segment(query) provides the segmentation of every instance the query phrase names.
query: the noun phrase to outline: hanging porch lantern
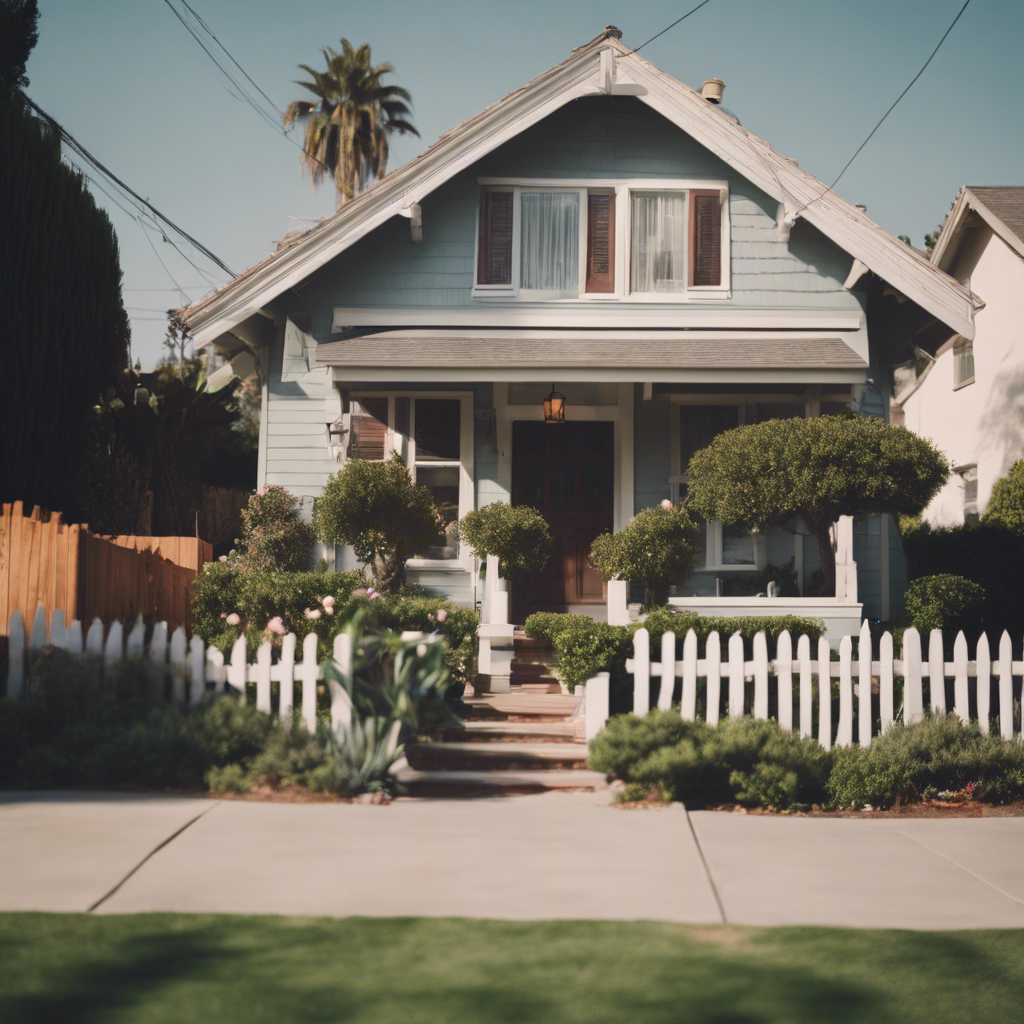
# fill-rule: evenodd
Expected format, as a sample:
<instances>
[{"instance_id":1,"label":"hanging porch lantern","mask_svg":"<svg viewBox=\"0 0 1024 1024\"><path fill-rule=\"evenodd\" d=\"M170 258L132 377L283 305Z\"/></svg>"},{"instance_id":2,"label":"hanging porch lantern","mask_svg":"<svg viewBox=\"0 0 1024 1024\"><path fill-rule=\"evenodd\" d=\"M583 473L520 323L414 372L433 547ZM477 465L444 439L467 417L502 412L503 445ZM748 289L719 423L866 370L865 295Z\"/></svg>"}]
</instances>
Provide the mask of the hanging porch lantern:
<instances>
[{"instance_id":1,"label":"hanging porch lantern","mask_svg":"<svg viewBox=\"0 0 1024 1024\"><path fill-rule=\"evenodd\" d=\"M553 384L552 389L549 395L543 400L544 419L546 423L563 423L565 420L565 415L566 399L564 395L556 391Z\"/></svg>"}]
</instances>

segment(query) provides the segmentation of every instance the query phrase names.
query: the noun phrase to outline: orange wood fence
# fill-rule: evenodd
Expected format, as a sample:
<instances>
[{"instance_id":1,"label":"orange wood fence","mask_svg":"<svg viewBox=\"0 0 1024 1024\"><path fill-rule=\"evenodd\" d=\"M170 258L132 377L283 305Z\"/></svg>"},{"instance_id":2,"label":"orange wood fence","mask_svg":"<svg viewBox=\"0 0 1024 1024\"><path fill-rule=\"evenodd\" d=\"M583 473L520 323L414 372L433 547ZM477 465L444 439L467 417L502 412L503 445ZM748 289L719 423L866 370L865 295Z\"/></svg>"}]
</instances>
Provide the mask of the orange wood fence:
<instances>
[{"instance_id":1,"label":"orange wood fence","mask_svg":"<svg viewBox=\"0 0 1024 1024\"><path fill-rule=\"evenodd\" d=\"M89 532L86 525L64 524L57 512L44 521L37 508L25 516L21 501L3 506L0 518L0 635L5 634L10 615L18 609L26 622L32 622L38 602L43 601L48 625L54 609L64 609L68 622L76 618L86 623L97 617L107 625L116 620L129 622L140 614L148 621L166 620L170 629L192 625L188 586L212 555L212 545L198 538L172 537L101 536Z\"/></svg>"}]
</instances>

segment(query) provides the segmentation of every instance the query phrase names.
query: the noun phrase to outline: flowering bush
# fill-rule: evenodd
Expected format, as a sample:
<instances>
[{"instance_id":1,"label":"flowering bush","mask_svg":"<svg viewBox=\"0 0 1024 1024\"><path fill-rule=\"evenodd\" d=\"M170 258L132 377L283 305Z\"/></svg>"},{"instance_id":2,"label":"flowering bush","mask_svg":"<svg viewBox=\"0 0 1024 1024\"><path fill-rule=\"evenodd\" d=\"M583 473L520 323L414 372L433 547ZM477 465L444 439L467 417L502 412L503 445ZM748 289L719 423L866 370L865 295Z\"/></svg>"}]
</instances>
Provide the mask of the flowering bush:
<instances>
[{"instance_id":1,"label":"flowering bush","mask_svg":"<svg viewBox=\"0 0 1024 1024\"><path fill-rule=\"evenodd\" d=\"M312 527L301 520L297 500L281 486L270 485L251 495L246 509L242 511L242 534L239 553L235 561L236 567L244 571L301 571L309 568L314 538Z\"/></svg>"}]
</instances>

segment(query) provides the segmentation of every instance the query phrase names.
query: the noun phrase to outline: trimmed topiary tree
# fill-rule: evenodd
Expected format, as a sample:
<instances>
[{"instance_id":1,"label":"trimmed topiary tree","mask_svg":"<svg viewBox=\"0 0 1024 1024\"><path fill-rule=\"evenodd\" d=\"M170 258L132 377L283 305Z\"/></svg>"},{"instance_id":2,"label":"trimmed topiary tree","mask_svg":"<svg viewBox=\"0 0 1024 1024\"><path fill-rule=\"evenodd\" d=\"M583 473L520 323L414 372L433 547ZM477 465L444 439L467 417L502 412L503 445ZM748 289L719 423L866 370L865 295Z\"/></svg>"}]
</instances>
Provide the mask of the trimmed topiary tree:
<instances>
[{"instance_id":1,"label":"trimmed topiary tree","mask_svg":"<svg viewBox=\"0 0 1024 1024\"><path fill-rule=\"evenodd\" d=\"M983 618L986 595L982 586L964 577L950 574L937 574L916 579L908 587L905 598L906 610L913 626L923 633L936 628L946 631L964 630L967 634L974 634L980 630Z\"/></svg>"},{"instance_id":2,"label":"trimmed topiary tree","mask_svg":"<svg viewBox=\"0 0 1024 1024\"><path fill-rule=\"evenodd\" d=\"M688 470L690 480L688 506L706 519L763 526L798 518L817 541L823 577L822 596L834 596L836 571L830 528L839 517L878 514L918 514L948 479L949 461L927 440L902 427L894 427L877 418L836 415L802 419L771 420L726 431L692 457Z\"/></svg>"},{"instance_id":3,"label":"trimmed topiary tree","mask_svg":"<svg viewBox=\"0 0 1024 1024\"><path fill-rule=\"evenodd\" d=\"M507 578L516 578L540 572L548 561L552 540L547 522L537 509L523 505L514 506L504 502L495 502L479 509L471 511L458 522L459 535L481 561L489 555L498 557L501 576Z\"/></svg>"},{"instance_id":4,"label":"trimmed topiary tree","mask_svg":"<svg viewBox=\"0 0 1024 1024\"><path fill-rule=\"evenodd\" d=\"M666 603L668 587L687 578L693 573L696 525L682 506L663 506L641 510L623 530L615 534L601 534L592 544L590 558L592 564L604 581L619 579L644 587L644 608Z\"/></svg>"},{"instance_id":5,"label":"trimmed topiary tree","mask_svg":"<svg viewBox=\"0 0 1024 1024\"><path fill-rule=\"evenodd\" d=\"M1008 475L996 481L983 518L985 522L993 523L1024 534L1024 460L1018 460L1010 468Z\"/></svg>"},{"instance_id":6,"label":"trimmed topiary tree","mask_svg":"<svg viewBox=\"0 0 1024 1024\"><path fill-rule=\"evenodd\" d=\"M273 571L302 572L310 568L314 535L312 527L301 519L298 502L285 488L275 485L269 485L251 495L247 507L241 512L242 530L237 568L242 571L269 572Z\"/></svg>"},{"instance_id":7,"label":"trimmed topiary tree","mask_svg":"<svg viewBox=\"0 0 1024 1024\"><path fill-rule=\"evenodd\" d=\"M395 456L386 461L350 459L341 470L330 477L313 507L313 526L317 537L327 544L351 544L356 555L372 572L376 588L383 592L397 589L405 583L407 560L437 542L444 528L429 488L415 484L402 460Z\"/></svg>"}]
</instances>

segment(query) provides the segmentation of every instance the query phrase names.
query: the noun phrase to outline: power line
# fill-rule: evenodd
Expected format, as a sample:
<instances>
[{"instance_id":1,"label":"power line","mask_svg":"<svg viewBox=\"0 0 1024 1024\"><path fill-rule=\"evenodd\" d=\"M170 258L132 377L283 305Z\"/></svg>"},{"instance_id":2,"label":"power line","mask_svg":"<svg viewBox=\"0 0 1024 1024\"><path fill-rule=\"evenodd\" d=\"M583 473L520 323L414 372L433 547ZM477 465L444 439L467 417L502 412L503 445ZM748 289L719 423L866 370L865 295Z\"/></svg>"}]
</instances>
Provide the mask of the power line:
<instances>
[{"instance_id":1,"label":"power line","mask_svg":"<svg viewBox=\"0 0 1024 1024\"><path fill-rule=\"evenodd\" d=\"M642 44L631 51L635 53L644 47L669 31L711 1L709 0L702 0L702 2Z\"/></svg>"},{"instance_id":2,"label":"power line","mask_svg":"<svg viewBox=\"0 0 1024 1024\"><path fill-rule=\"evenodd\" d=\"M235 273L215 254L127 185L95 157L57 121L22 92L23 100L53 127L68 146L107 179L117 185L120 190L142 205L157 218L190 243L194 248L231 277L236 277Z\"/></svg>"},{"instance_id":3,"label":"power line","mask_svg":"<svg viewBox=\"0 0 1024 1024\"><path fill-rule=\"evenodd\" d=\"M802 207L797 212L801 212L833 190L846 171L898 104L923 74L969 5L972 0L965 0L965 2L941 38L928 58L917 73L884 114L844 166L831 185L821 193Z\"/></svg>"}]
</instances>

